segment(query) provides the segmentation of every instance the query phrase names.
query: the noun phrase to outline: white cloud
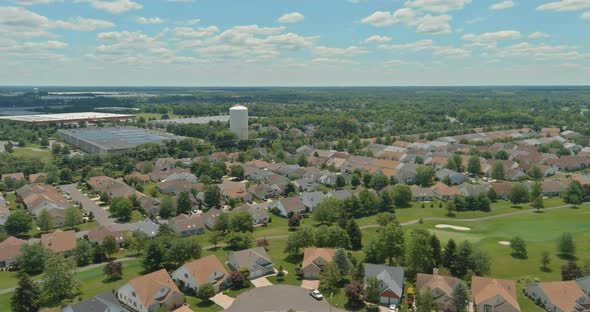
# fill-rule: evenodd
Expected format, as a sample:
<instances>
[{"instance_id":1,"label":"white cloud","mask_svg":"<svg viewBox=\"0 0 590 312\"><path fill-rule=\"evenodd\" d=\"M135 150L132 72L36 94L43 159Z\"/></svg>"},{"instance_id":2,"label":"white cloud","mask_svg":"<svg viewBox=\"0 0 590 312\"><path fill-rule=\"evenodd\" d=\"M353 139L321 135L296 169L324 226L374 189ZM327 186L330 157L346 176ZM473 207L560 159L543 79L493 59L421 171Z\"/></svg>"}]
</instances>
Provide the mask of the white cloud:
<instances>
[{"instance_id":1,"label":"white cloud","mask_svg":"<svg viewBox=\"0 0 590 312\"><path fill-rule=\"evenodd\" d=\"M179 37L187 38L202 37L206 37L211 36L219 31L218 27L214 26L210 26L208 27L200 27L195 29L190 27L175 27L174 30L176 36Z\"/></svg>"},{"instance_id":2,"label":"white cloud","mask_svg":"<svg viewBox=\"0 0 590 312\"><path fill-rule=\"evenodd\" d=\"M68 46L68 44L64 42L50 40L52 41L40 42L24 42L24 43L12 46L8 46L0 48L0 51L7 51L18 52L33 51L43 49L60 49L64 48Z\"/></svg>"},{"instance_id":3,"label":"white cloud","mask_svg":"<svg viewBox=\"0 0 590 312\"><path fill-rule=\"evenodd\" d=\"M25 5L27 6L32 5L47 4L55 2L60 2L63 0L11 0L14 2L20 5Z\"/></svg>"},{"instance_id":4,"label":"white cloud","mask_svg":"<svg viewBox=\"0 0 590 312\"><path fill-rule=\"evenodd\" d=\"M371 36L366 39L365 40L366 43L386 43L391 41L392 39L393 38L386 36L375 35Z\"/></svg>"},{"instance_id":5,"label":"white cloud","mask_svg":"<svg viewBox=\"0 0 590 312\"><path fill-rule=\"evenodd\" d=\"M136 22L140 24L161 24L165 21L164 20L158 17L144 17L140 16L136 18Z\"/></svg>"},{"instance_id":6,"label":"white cloud","mask_svg":"<svg viewBox=\"0 0 590 312\"><path fill-rule=\"evenodd\" d=\"M489 7L492 10L502 10L514 7L515 3L511 0L507 0L507 1L500 2L493 4Z\"/></svg>"},{"instance_id":7,"label":"white cloud","mask_svg":"<svg viewBox=\"0 0 590 312\"><path fill-rule=\"evenodd\" d=\"M464 23L469 25L478 23L482 22L486 20L487 19L482 17L478 17L476 18L471 19L464 21L466 22Z\"/></svg>"},{"instance_id":8,"label":"white cloud","mask_svg":"<svg viewBox=\"0 0 590 312\"><path fill-rule=\"evenodd\" d=\"M498 52L495 56L500 58L513 57L518 57L533 58L538 61L559 60L571 60L586 59L590 58L590 53L580 53L575 46L563 45L554 46L545 44L533 44L526 42L521 42L504 48Z\"/></svg>"},{"instance_id":9,"label":"white cloud","mask_svg":"<svg viewBox=\"0 0 590 312\"><path fill-rule=\"evenodd\" d=\"M548 3L541 5L536 8L538 10L563 11L575 11L590 8L590 1L586 0L562 0Z\"/></svg>"},{"instance_id":10,"label":"white cloud","mask_svg":"<svg viewBox=\"0 0 590 312\"><path fill-rule=\"evenodd\" d=\"M390 60L385 62L384 65L389 66L401 66L409 64L405 61L397 59L393 59L395 60Z\"/></svg>"},{"instance_id":11,"label":"white cloud","mask_svg":"<svg viewBox=\"0 0 590 312\"><path fill-rule=\"evenodd\" d=\"M421 52L424 51L430 51L436 56L448 58L466 57L470 55L470 51L465 48L460 48L449 46L441 46L437 45L430 39L424 39L426 40L421 40L411 43L400 44L390 45L383 45L379 48L403 51Z\"/></svg>"},{"instance_id":12,"label":"white cloud","mask_svg":"<svg viewBox=\"0 0 590 312\"><path fill-rule=\"evenodd\" d=\"M376 27L383 27L392 25L398 23L402 23L410 25L415 23L416 15L412 9L408 8L397 9L393 14L388 11L377 11L365 18L360 21L363 23L372 25Z\"/></svg>"},{"instance_id":13,"label":"white cloud","mask_svg":"<svg viewBox=\"0 0 590 312\"><path fill-rule=\"evenodd\" d=\"M119 14L124 13L130 11L142 9L143 7L142 5L136 2L129 0L76 0L76 2L89 2L92 7L101 10L114 14Z\"/></svg>"},{"instance_id":14,"label":"white cloud","mask_svg":"<svg viewBox=\"0 0 590 312\"><path fill-rule=\"evenodd\" d=\"M426 11L438 13L444 13L456 10L460 10L467 4L471 3L471 0L409 0L404 4L408 7L420 9Z\"/></svg>"},{"instance_id":15,"label":"white cloud","mask_svg":"<svg viewBox=\"0 0 590 312\"><path fill-rule=\"evenodd\" d=\"M294 12L286 14L285 14L278 18L278 22L283 23L296 23L301 21L304 19L304 15L298 12Z\"/></svg>"},{"instance_id":16,"label":"white cloud","mask_svg":"<svg viewBox=\"0 0 590 312\"><path fill-rule=\"evenodd\" d=\"M360 48L356 46L352 46L345 48L334 48L322 46L319 46L314 49L314 53L323 56L353 56L367 53L368 51L364 49Z\"/></svg>"},{"instance_id":17,"label":"white cloud","mask_svg":"<svg viewBox=\"0 0 590 312\"><path fill-rule=\"evenodd\" d=\"M354 65L359 64L358 62L351 60L342 59L326 58L317 58L310 61L313 63L317 64L336 65Z\"/></svg>"},{"instance_id":18,"label":"white cloud","mask_svg":"<svg viewBox=\"0 0 590 312\"><path fill-rule=\"evenodd\" d=\"M152 53L157 51L161 51L161 49L166 48L166 44L141 32L117 31L113 32L104 32L97 35L98 40L106 43L97 47L96 50L99 54L112 55L129 55L129 56Z\"/></svg>"},{"instance_id":19,"label":"white cloud","mask_svg":"<svg viewBox=\"0 0 590 312\"><path fill-rule=\"evenodd\" d=\"M547 38L551 36L547 34L542 32L535 32L528 35L529 40L530 39L534 39Z\"/></svg>"},{"instance_id":20,"label":"white cloud","mask_svg":"<svg viewBox=\"0 0 590 312\"><path fill-rule=\"evenodd\" d=\"M73 30L86 32L93 31L106 28L114 27L116 25L109 21L102 20L98 19L91 19L87 18L77 17L67 21L63 21L59 20L55 22L55 25L60 28L63 28Z\"/></svg>"},{"instance_id":21,"label":"white cloud","mask_svg":"<svg viewBox=\"0 0 590 312\"><path fill-rule=\"evenodd\" d=\"M441 34L447 34L452 32L452 28L450 24L452 17L448 15L441 15L437 16L427 15L420 19L416 32L420 33Z\"/></svg>"},{"instance_id":22,"label":"white cloud","mask_svg":"<svg viewBox=\"0 0 590 312\"><path fill-rule=\"evenodd\" d=\"M413 43L398 44L390 45L381 45L380 48L389 49L401 50L420 51L428 50L433 48L434 44L433 40L429 39L425 39L423 40L417 41Z\"/></svg>"},{"instance_id":23,"label":"white cloud","mask_svg":"<svg viewBox=\"0 0 590 312\"><path fill-rule=\"evenodd\" d=\"M502 31L492 32L480 34L479 35L469 34L463 35L462 39L465 40L477 42L490 42L504 40L513 40L518 39L522 37L521 33L519 31L509 30Z\"/></svg>"}]
</instances>

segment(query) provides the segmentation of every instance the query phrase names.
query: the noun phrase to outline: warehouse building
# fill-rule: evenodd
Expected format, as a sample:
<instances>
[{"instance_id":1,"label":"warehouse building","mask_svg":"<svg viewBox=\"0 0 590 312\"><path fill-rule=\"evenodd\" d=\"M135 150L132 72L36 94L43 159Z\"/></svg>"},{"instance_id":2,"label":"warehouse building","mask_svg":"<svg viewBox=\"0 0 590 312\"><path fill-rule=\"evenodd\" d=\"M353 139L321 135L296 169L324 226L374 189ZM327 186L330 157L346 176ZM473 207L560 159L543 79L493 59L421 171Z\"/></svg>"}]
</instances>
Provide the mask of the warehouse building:
<instances>
[{"instance_id":1,"label":"warehouse building","mask_svg":"<svg viewBox=\"0 0 590 312\"><path fill-rule=\"evenodd\" d=\"M94 128L64 129L58 130L58 135L66 142L76 146L86 152L93 154L104 154L109 153L124 152L146 143L162 144L166 141L174 139L180 140L185 138L165 133L160 133L145 129L132 127L111 127L109 128Z\"/></svg>"},{"instance_id":2,"label":"warehouse building","mask_svg":"<svg viewBox=\"0 0 590 312\"><path fill-rule=\"evenodd\" d=\"M52 114L28 115L10 116L4 116L0 117L0 120L7 120L37 124L54 124L77 123L82 121L86 122L105 121L113 121L132 120L136 117L134 115L93 112L84 112L80 113L74 113Z\"/></svg>"}]
</instances>

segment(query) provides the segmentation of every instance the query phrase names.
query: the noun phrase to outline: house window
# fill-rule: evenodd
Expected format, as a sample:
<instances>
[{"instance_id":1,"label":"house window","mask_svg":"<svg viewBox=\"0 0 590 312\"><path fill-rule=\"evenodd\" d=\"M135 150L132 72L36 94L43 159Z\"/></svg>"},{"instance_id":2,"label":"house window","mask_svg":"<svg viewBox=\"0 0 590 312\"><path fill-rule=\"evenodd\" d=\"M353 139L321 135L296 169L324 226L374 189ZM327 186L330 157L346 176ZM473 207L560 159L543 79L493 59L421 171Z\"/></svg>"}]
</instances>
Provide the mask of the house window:
<instances>
[{"instance_id":1,"label":"house window","mask_svg":"<svg viewBox=\"0 0 590 312\"><path fill-rule=\"evenodd\" d=\"M188 278L188 274L186 273L184 274L185 278Z\"/></svg>"},{"instance_id":2,"label":"house window","mask_svg":"<svg viewBox=\"0 0 590 312\"><path fill-rule=\"evenodd\" d=\"M492 312L492 307L489 305L485 305L484 308L484 312Z\"/></svg>"},{"instance_id":3,"label":"house window","mask_svg":"<svg viewBox=\"0 0 590 312\"><path fill-rule=\"evenodd\" d=\"M136 293L134 292L132 292L132 296L135 297L136 297Z\"/></svg>"}]
</instances>

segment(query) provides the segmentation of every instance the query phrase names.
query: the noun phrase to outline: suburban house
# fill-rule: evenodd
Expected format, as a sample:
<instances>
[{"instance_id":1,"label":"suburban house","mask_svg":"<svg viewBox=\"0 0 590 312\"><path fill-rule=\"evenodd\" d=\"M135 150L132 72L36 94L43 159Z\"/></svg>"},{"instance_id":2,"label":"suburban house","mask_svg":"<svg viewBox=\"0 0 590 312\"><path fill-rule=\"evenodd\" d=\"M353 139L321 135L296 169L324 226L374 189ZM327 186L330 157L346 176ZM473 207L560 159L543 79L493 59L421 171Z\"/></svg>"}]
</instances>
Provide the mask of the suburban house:
<instances>
[{"instance_id":1,"label":"suburban house","mask_svg":"<svg viewBox=\"0 0 590 312\"><path fill-rule=\"evenodd\" d=\"M508 182L498 182L496 183L492 183L492 187L499 198L506 200L509 199L512 188L512 183Z\"/></svg>"},{"instance_id":2,"label":"suburban house","mask_svg":"<svg viewBox=\"0 0 590 312\"><path fill-rule=\"evenodd\" d=\"M173 218L169 219L168 223L171 228L182 237L190 236L199 234L203 234L205 230L203 222L201 215L194 214L190 216L185 214L181 214Z\"/></svg>"},{"instance_id":3,"label":"suburban house","mask_svg":"<svg viewBox=\"0 0 590 312\"><path fill-rule=\"evenodd\" d=\"M472 276L471 290L473 301L477 311L490 312L498 311L507 312L517 312L521 311L517 300L516 291L516 287L514 281L508 280L503 280L484 277Z\"/></svg>"},{"instance_id":4,"label":"suburban house","mask_svg":"<svg viewBox=\"0 0 590 312\"><path fill-rule=\"evenodd\" d=\"M6 204L6 201L4 197L0 193L0 229L3 227L8 218L11 213Z\"/></svg>"},{"instance_id":5,"label":"suburban house","mask_svg":"<svg viewBox=\"0 0 590 312\"><path fill-rule=\"evenodd\" d=\"M27 240L22 240L11 236L5 240L0 243L0 269L13 267L16 263L17 259L21 254L21 247L28 244Z\"/></svg>"},{"instance_id":6,"label":"suburban house","mask_svg":"<svg viewBox=\"0 0 590 312\"><path fill-rule=\"evenodd\" d=\"M439 311L452 312L456 312L456 305L453 298L453 293L455 286L461 281L455 277L438 275L435 269L435 274L427 274L417 273L416 287L418 290L427 288L431 290L434 303L437 305Z\"/></svg>"},{"instance_id":7,"label":"suburban house","mask_svg":"<svg viewBox=\"0 0 590 312\"><path fill-rule=\"evenodd\" d=\"M532 299L535 303L548 311L561 312L588 311L590 308L590 297L586 294L577 281L564 281L562 282L556 282L534 283L527 286L524 290L525 295Z\"/></svg>"},{"instance_id":8,"label":"suburban house","mask_svg":"<svg viewBox=\"0 0 590 312\"><path fill-rule=\"evenodd\" d=\"M308 211L312 212L313 210L326 195L322 192L318 191L314 192L304 192L300 194L300 198L304 206Z\"/></svg>"},{"instance_id":9,"label":"suburban house","mask_svg":"<svg viewBox=\"0 0 590 312\"><path fill-rule=\"evenodd\" d=\"M267 212L268 203L263 203L261 204L245 204L241 206L234 209L233 211L247 211L252 217L254 225L261 225L270 222L270 217Z\"/></svg>"},{"instance_id":10,"label":"suburban house","mask_svg":"<svg viewBox=\"0 0 590 312\"><path fill-rule=\"evenodd\" d=\"M545 196L558 196L563 192L566 190L567 186L566 184L558 180L548 180L541 183L544 197Z\"/></svg>"},{"instance_id":11,"label":"suburban house","mask_svg":"<svg viewBox=\"0 0 590 312\"><path fill-rule=\"evenodd\" d=\"M152 238L156 236L159 230L160 224L156 223L147 217L144 221L139 222L135 224L132 230L133 232L138 231L143 232L147 237Z\"/></svg>"},{"instance_id":12,"label":"suburban house","mask_svg":"<svg viewBox=\"0 0 590 312\"><path fill-rule=\"evenodd\" d=\"M153 312L157 310L161 307L165 307L169 310L173 310L183 305L185 300L184 296L179 289L166 270L162 269L133 279L116 291L117 298L130 309L137 312Z\"/></svg>"},{"instance_id":13,"label":"suburban house","mask_svg":"<svg viewBox=\"0 0 590 312\"><path fill-rule=\"evenodd\" d=\"M452 187L440 182L438 182L432 187L434 196L435 197L441 200L453 200L456 196L460 195L460 190L456 187Z\"/></svg>"},{"instance_id":14,"label":"suburban house","mask_svg":"<svg viewBox=\"0 0 590 312\"><path fill-rule=\"evenodd\" d=\"M219 292L228 281L229 275L221 262L213 254L197 260L194 260L185 264L172 273L173 280L181 285L181 289L190 289L196 293L201 285L208 283L214 287L216 292Z\"/></svg>"},{"instance_id":15,"label":"suburban house","mask_svg":"<svg viewBox=\"0 0 590 312\"><path fill-rule=\"evenodd\" d=\"M435 176L437 180L443 182L448 179L449 182L450 180L450 184L457 185L463 183L465 179L464 175L458 172L445 168L440 170L435 173Z\"/></svg>"},{"instance_id":16,"label":"suburban house","mask_svg":"<svg viewBox=\"0 0 590 312\"><path fill-rule=\"evenodd\" d=\"M303 277L306 279L319 279L321 271L325 265L331 262L336 250L331 248L321 248L309 247L304 249L304 255L302 267Z\"/></svg>"},{"instance_id":17,"label":"suburban house","mask_svg":"<svg viewBox=\"0 0 590 312\"><path fill-rule=\"evenodd\" d=\"M393 175L398 183L412 184L415 183L417 174L417 165L412 163L402 163L396 168L398 172Z\"/></svg>"},{"instance_id":18,"label":"suburban house","mask_svg":"<svg viewBox=\"0 0 590 312\"><path fill-rule=\"evenodd\" d=\"M125 243L125 233L128 231L118 230L112 225L103 225L98 228L90 229L87 235L89 241L96 242L102 244L105 238L109 236L113 236L116 240L120 248L124 247Z\"/></svg>"},{"instance_id":19,"label":"suburban house","mask_svg":"<svg viewBox=\"0 0 590 312\"><path fill-rule=\"evenodd\" d=\"M167 180L157 184L157 188L160 193L167 194L179 194L183 192L190 192L194 191L199 192L203 190L203 183L194 183L183 180Z\"/></svg>"},{"instance_id":20,"label":"suburban house","mask_svg":"<svg viewBox=\"0 0 590 312\"><path fill-rule=\"evenodd\" d=\"M289 198L281 198L274 202L268 207L272 208L277 209L278 213L283 217L287 217L289 213L299 214L303 214L306 210L305 206L299 197L291 197Z\"/></svg>"},{"instance_id":21,"label":"suburban house","mask_svg":"<svg viewBox=\"0 0 590 312\"><path fill-rule=\"evenodd\" d=\"M248 279L254 279L274 272L273 264L265 249L261 246L256 248L252 248L235 252L229 255L228 260L228 265L232 270L236 271L243 267L247 268L251 271Z\"/></svg>"},{"instance_id":22,"label":"suburban house","mask_svg":"<svg viewBox=\"0 0 590 312\"><path fill-rule=\"evenodd\" d=\"M247 188L248 193L249 193L254 197L261 200L266 200L275 197L278 193L276 189L271 186L267 184L261 183L263 184L259 184L253 185Z\"/></svg>"},{"instance_id":23,"label":"suburban house","mask_svg":"<svg viewBox=\"0 0 590 312\"><path fill-rule=\"evenodd\" d=\"M403 295L404 283L404 270L400 267L393 267L384 265L370 264L368 262L365 266L365 288L367 284L367 278L374 277L379 281L380 287L380 297L379 302L382 304L400 304Z\"/></svg>"},{"instance_id":24,"label":"suburban house","mask_svg":"<svg viewBox=\"0 0 590 312\"><path fill-rule=\"evenodd\" d=\"M247 201L252 201L252 195L246 191L246 185L243 183L224 180L219 186L221 195L228 199L240 200Z\"/></svg>"},{"instance_id":25,"label":"suburban house","mask_svg":"<svg viewBox=\"0 0 590 312\"><path fill-rule=\"evenodd\" d=\"M15 191L18 198L25 206L30 213L37 216L45 209L54 217L55 224L59 226L63 225L64 220L65 210L69 205L68 200L64 197L51 185L36 184L26 185Z\"/></svg>"},{"instance_id":26,"label":"suburban house","mask_svg":"<svg viewBox=\"0 0 590 312\"><path fill-rule=\"evenodd\" d=\"M81 301L66 307L61 310L63 312L128 312L129 310L123 307L112 292L108 291L87 300Z\"/></svg>"},{"instance_id":27,"label":"suburban house","mask_svg":"<svg viewBox=\"0 0 590 312\"><path fill-rule=\"evenodd\" d=\"M208 229L213 230L214 230L217 218L218 217L223 213L222 211L216 208L211 208L202 214L202 219L204 224Z\"/></svg>"},{"instance_id":28,"label":"suburban house","mask_svg":"<svg viewBox=\"0 0 590 312\"><path fill-rule=\"evenodd\" d=\"M414 201L418 201L422 202L427 201L432 201L434 197L434 194L432 188L428 187L422 187L415 185L411 185L410 188L412 195L412 200Z\"/></svg>"},{"instance_id":29,"label":"suburban house","mask_svg":"<svg viewBox=\"0 0 590 312\"><path fill-rule=\"evenodd\" d=\"M40 242L42 246L48 249L54 253L59 254L72 250L76 247L76 233L73 231L64 231L58 230L52 233L42 234Z\"/></svg>"},{"instance_id":30,"label":"suburban house","mask_svg":"<svg viewBox=\"0 0 590 312\"><path fill-rule=\"evenodd\" d=\"M42 183L44 182L46 178L46 174L44 173L38 173L34 174L30 174L29 177L29 182L32 183Z\"/></svg>"},{"instance_id":31,"label":"suburban house","mask_svg":"<svg viewBox=\"0 0 590 312\"><path fill-rule=\"evenodd\" d=\"M119 197L124 197L128 198L133 195L136 195L142 209L147 213L157 215L159 211L160 202L158 200L148 196L136 190L122 181L105 176L90 177L87 182L88 186L95 192L99 194L107 194L110 198Z\"/></svg>"}]
</instances>

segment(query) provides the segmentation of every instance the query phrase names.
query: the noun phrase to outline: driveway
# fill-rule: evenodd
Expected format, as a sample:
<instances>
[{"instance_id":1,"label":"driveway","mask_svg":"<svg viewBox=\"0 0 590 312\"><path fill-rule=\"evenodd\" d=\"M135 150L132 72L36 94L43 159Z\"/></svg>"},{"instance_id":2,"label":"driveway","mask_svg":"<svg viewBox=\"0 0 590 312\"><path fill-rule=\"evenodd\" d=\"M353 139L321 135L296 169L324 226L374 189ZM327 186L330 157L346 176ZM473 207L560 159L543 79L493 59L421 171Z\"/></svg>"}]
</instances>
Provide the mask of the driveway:
<instances>
[{"instance_id":1,"label":"driveway","mask_svg":"<svg viewBox=\"0 0 590 312\"><path fill-rule=\"evenodd\" d=\"M255 287L259 287L272 286L273 284L265 277L261 277L259 278L258 278L251 280L251 282Z\"/></svg>"},{"instance_id":2,"label":"driveway","mask_svg":"<svg viewBox=\"0 0 590 312\"><path fill-rule=\"evenodd\" d=\"M300 287L287 285L274 285L272 286L255 288L244 293L234 300L234 304L224 311L233 312L258 312L262 311L271 312L288 311L290 308L296 311L317 312L345 312L337 307L331 307L325 300L317 301L309 295L309 291Z\"/></svg>"},{"instance_id":3,"label":"driveway","mask_svg":"<svg viewBox=\"0 0 590 312\"><path fill-rule=\"evenodd\" d=\"M233 303L235 299L226 295L222 294L223 293L219 293L213 297L210 298L211 302L212 301L223 308L224 309L228 309Z\"/></svg>"},{"instance_id":4,"label":"driveway","mask_svg":"<svg viewBox=\"0 0 590 312\"><path fill-rule=\"evenodd\" d=\"M302 288L311 290L312 289L318 289L319 287L319 280L302 280L301 286Z\"/></svg>"},{"instance_id":5,"label":"driveway","mask_svg":"<svg viewBox=\"0 0 590 312\"><path fill-rule=\"evenodd\" d=\"M77 188L77 184L61 185L60 189L65 193L70 195L73 201L80 202L84 210L88 212L92 212L94 216L96 221L101 225L113 225L116 229L121 230L131 230L134 224L128 223L124 224L116 223L116 219L110 217L110 213L106 210L101 207L95 202L90 199L80 191Z\"/></svg>"}]
</instances>

